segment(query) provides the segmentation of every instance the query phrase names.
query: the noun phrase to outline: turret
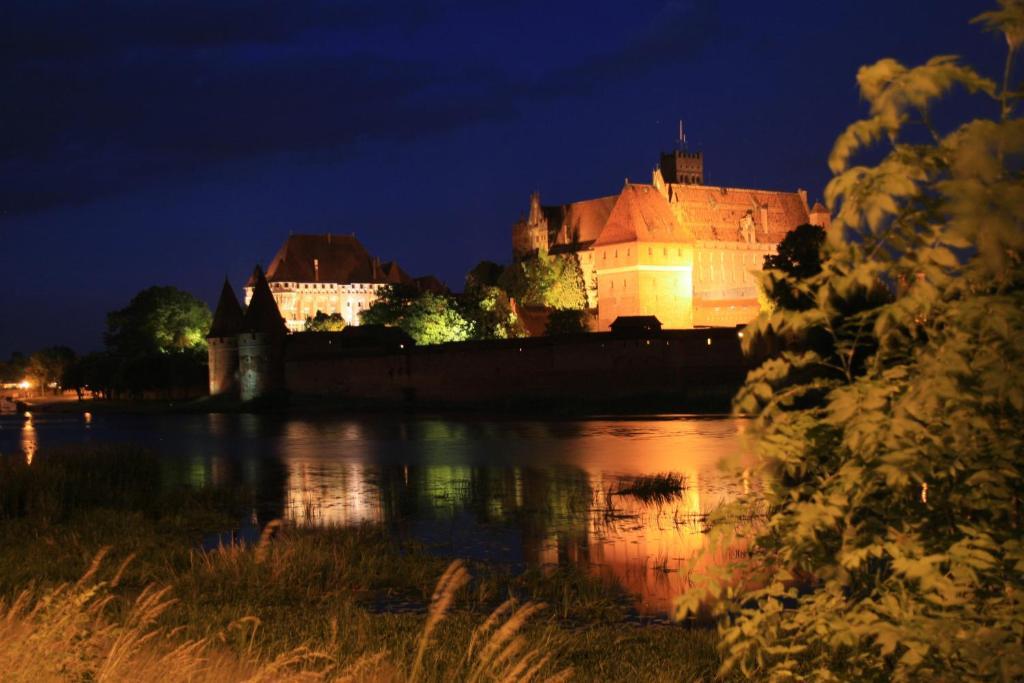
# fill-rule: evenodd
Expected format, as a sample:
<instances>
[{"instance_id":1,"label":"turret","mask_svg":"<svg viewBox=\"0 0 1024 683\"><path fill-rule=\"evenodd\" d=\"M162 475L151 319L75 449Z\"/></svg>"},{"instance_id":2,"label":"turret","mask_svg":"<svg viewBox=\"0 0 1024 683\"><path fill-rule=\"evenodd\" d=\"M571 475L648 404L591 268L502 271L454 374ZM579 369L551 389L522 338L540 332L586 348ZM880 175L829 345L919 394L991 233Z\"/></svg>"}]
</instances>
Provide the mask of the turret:
<instances>
[{"instance_id":1,"label":"turret","mask_svg":"<svg viewBox=\"0 0 1024 683\"><path fill-rule=\"evenodd\" d=\"M252 276L253 293L243 319L242 330L238 338L238 347L240 383L240 397L244 402L272 395L284 390L284 347L287 329L261 268L257 265Z\"/></svg>"},{"instance_id":2,"label":"turret","mask_svg":"<svg viewBox=\"0 0 1024 683\"><path fill-rule=\"evenodd\" d=\"M809 213L809 221L811 225L814 225L826 230L829 228L831 216L827 208L820 202L815 202Z\"/></svg>"},{"instance_id":3,"label":"turret","mask_svg":"<svg viewBox=\"0 0 1024 683\"><path fill-rule=\"evenodd\" d=\"M238 335L242 331L243 321L243 312L236 296L227 278L225 279L210 330L207 336L209 379L209 392L211 396L226 395L237 395L239 387Z\"/></svg>"},{"instance_id":4,"label":"turret","mask_svg":"<svg viewBox=\"0 0 1024 683\"><path fill-rule=\"evenodd\" d=\"M544 213L540 198L539 192L532 192L530 198L530 208L528 217L517 222L513 227L513 255L516 260L531 256L539 251L546 251L549 247L550 235L548 218Z\"/></svg>"}]
</instances>

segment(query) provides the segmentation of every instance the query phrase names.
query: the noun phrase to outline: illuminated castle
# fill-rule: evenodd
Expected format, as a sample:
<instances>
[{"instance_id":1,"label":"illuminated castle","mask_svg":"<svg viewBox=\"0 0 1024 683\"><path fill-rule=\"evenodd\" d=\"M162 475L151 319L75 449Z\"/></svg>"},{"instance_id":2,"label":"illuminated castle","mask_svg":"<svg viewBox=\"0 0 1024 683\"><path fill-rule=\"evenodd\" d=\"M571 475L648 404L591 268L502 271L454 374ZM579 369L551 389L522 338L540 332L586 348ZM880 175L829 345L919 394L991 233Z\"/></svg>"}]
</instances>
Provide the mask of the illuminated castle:
<instances>
[{"instance_id":1,"label":"illuminated castle","mask_svg":"<svg viewBox=\"0 0 1024 683\"><path fill-rule=\"evenodd\" d=\"M597 309L599 330L604 331L620 316L656 316L666 328L691 328L697 326L731 326L749 323L759 312L758 289L753 271L761 270L765 255L773 254L786 234L801 224L829 225L829 212L819 202L809 208L806 193L741 189L704 185L703 153L679 151L663 155L650 184L626 183L619 194L557 206L542 206L538 193L532 193L529 214L513 226L512 235L514 258L524 259L541 250L568 258L577 258L586 282L588 305Z\"/></svg>"},{"instance_id":2,"label":"illuminated castle","mask_svg":"<svg viewBox=\"0 0 1024 683\"><path fill-rule=\"evenodd\" d=\"M270 290L289 331L303 331L306 319L320 313L341 315L347 325L358 325L360 312L370 307L384 287L390 285L406 285L422 291L442 291L445 287L434 277L413 278L394 262L381 263L380 259L371 256L354 235L290 235L271 262L265 274ZM252 276L245 287L245 301L247 306L253 295L256 278Z\"/></svg>"}]
</instances>

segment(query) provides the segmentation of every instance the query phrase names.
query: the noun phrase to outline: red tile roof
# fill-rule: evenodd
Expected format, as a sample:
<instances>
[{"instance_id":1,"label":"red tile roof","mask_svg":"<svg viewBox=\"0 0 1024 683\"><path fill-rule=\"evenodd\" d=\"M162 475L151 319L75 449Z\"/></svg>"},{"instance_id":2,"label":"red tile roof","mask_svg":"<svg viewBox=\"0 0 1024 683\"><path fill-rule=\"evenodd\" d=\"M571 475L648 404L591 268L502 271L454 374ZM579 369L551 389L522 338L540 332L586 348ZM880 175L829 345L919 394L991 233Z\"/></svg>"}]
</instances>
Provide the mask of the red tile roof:
<instances>
[{"instance_id":1,"label":"red tile roof","mask_svg":"<svg viewBox=\"0 0 1024 683\"><path fill-rule=\"evenodd\" d=\"M604 226L607 222L618 197L616 195L580 201L558 207L545 207L545 214L550 210L549 220L553 219L556 232L555 244L567 244L589 242L596 240Z\"/></svg>"},{"instance_id":2,"label":"red tile roof","mask_svg":"<svg viewBox=\"0 0 1024 683\"><path fill-rule=\"evenodd\" d=\"M669 195L683 225L691 229L698 240L737 241L741 239L740 225L745 215L750 214L756 226L755 241L765 243L778 243L794 228L809 221L809 215L805 202L798 193L740 189L695 185L672 184L668 186Z\"/></svg>"},{"instance_id":3,"label":"red tile roof","mask_svg":"<svg viewBox=\"0 0 1024 683\"><path fill-rule=\"evenodd\" d=\"M677 221L667 200L657 189L650 185L627 184L620 194L606 224L595 242L595 246L628 242L694 242L694 229Z\"/></svg>"},{"instance_id":4,"label":"red tile roof","mask_svg":"<svg viewBox=\"0 0 1024 683\"><path fill-rule=\"evenodd\" d=\"M271 282L288 282L363 283L388 282L388 276L354 235L291 235L275 256L267 270L267 280Z\"/></svg>"}]
</instances>

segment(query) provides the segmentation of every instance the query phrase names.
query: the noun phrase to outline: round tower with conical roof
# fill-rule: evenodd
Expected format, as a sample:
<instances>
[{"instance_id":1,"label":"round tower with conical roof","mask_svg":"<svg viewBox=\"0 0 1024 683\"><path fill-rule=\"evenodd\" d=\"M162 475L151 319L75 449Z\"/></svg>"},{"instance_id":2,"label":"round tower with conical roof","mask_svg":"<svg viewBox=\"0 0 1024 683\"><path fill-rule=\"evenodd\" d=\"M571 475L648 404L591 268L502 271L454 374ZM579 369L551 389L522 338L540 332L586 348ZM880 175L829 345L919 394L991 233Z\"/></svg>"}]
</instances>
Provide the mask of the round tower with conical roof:
<instances>
[{"instance_id":1,"label":"round tower with conical roof","mask_svg":"<svg viewBox=\"0 0 1024 683\"><path fill-rule=\"evenodd\" d=\"M239 371L238 338L243 326L243 312L236 296L227 278L225 279L211 327L207 337L209 377L209 392L211 396L237 396L239 391Z\"/></svg>"},{"instance_id":2,"label":"round tower with conical roof","mask_svg":"<svg viewBox=\"0 0 1024 683\"><path fill-rule=\"evenodd\" d=\"M241 401L249 401L273 395L284 390L284 348L287 328L261 268L257 265L253 274L253 293L243 319L242 330L238 337L239 379Z\"/></svg>"}]
</instances>

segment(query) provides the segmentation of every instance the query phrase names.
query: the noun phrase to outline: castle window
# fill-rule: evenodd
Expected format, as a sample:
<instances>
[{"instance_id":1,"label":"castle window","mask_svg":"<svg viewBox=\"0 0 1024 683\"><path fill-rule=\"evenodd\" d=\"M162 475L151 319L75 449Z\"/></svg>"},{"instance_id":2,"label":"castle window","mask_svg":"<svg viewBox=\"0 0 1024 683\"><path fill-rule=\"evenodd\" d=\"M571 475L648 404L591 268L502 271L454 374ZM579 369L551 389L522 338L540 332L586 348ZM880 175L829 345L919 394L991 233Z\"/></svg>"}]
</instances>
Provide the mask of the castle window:
<instances>
[{"instance_id":1,"label":"castle window","mask_svg":"<svg viewBox=\"0 0 1024 683\"><path fill-rule=\"evenodd\" d=\"M667 256L667 247L666 247L664 248L663 249L663 256Z\"/></svg>"},{"instance_id":2,"label":"castle window","mask_svg":"<svg viewBox=\"0 0 1024 683\"><path fill-rule=\"evenodd\" d=\"M648 249L648 255L651 256L653 255L653 250L650 246Z\"/></svg>"}]
</instances>

